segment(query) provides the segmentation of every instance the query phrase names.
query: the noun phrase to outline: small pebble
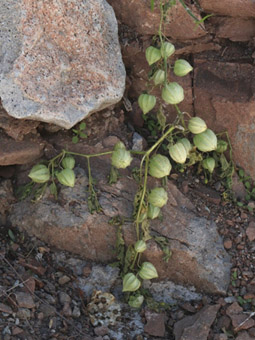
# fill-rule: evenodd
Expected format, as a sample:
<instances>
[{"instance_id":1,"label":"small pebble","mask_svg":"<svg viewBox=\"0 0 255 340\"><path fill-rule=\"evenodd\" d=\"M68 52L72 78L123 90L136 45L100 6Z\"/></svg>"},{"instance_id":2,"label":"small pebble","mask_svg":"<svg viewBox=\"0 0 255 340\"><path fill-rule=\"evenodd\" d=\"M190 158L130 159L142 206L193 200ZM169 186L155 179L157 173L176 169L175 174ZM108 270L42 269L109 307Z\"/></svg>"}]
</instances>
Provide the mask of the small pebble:
<instances>
[{"instance_id":1,"label":"small pebble","mask_svg":"<svg viewBox=\"0 0 255 340\"><path fill-rule=\"evenodd\" d=\"M224 245L225 249L231 249L232 247L232 241L229 239L228 239L224 241Z\"/></svg>"},{"instance_id":2,"label":"small pebble","mask_svg":"<svg viewBox=\"0 0 255 340\"><path fill-rule=\"evenodd\" d=\"M58 281L59 284L62 285L66 284L67 283L71 280L68 276L64 275L65 276L60 277Z\"/></svg>"}]
</instances>

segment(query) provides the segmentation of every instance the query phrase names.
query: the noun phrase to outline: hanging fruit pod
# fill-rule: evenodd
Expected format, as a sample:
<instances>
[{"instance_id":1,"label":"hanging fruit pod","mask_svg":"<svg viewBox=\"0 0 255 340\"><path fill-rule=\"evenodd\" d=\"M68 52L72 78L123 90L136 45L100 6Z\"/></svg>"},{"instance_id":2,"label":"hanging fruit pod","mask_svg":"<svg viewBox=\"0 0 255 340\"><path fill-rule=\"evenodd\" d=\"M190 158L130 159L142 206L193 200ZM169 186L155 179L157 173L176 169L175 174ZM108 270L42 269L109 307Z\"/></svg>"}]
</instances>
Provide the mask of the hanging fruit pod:
<instances>
[{"instance_id":1,"label":"hanging fruit pod","mask_svg":"<svg viewBox=\"0 0 255 340\"><path fill-rule=\"evenodd\" d=\"M152 110L156 104L156 97L152 95L144 94L143 94L139 96L138 101L139 106L143 112L145 114Z\"/></svg>"},{"instance_id":2,"label":"hanging fruit pod","mask_svg":"<svg viewBox=\"0 0 255 340\"><path fill-rule=\"evenodd\" d=\"M204 120L199 117L193 117L189 120L188 127L189 131L193 133L194 134L198 134L204 132L207 128L207 126Z\"/></svg>"},{"instance_id":3,"label":"hanging fruit pod","mask_svg":"<svg viewBox=\"0 0 255 340\"><path fill-rule=\"evenodd\" d=\"M181 164L185 163L187 156L187 154L186 150L184 146L181 142L177 142L177 143L169 147L169 153L171 157L176 163L180 163Z\"/></svg>"},{"instance_id":4,"label":"hanging fruit pod","mask_svg":"<svg viewBox=\"0 0 255 340\"><path fill-rule=\"evenodd\" d=\"M194 144L200 151L205 152L209 152L217 149L217 138L213 131L209 129L208 129L202 133L195 135L193 139L194 143Z\"/></svg>"}]
</instances>

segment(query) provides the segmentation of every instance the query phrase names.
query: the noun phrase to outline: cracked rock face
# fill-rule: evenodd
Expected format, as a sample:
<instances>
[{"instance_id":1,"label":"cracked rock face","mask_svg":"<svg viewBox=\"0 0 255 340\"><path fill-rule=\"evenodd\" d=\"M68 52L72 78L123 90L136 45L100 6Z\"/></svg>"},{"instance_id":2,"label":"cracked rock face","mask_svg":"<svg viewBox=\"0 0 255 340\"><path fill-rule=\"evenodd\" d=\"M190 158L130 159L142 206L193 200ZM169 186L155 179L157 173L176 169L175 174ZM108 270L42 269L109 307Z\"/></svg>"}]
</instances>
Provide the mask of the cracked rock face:
<instances>
[{"instance_id":1,"label":"cracked rock face","mask_svg":"<svg viewBox=\"0 0 255 340\"><path fill-rule=\"evenodd\" d=\"M87 199L87 189L88 181L85 171L80 168L76 168L77 178L75 188L61 187L59 195L59 201L53 201L51 196L46 193L43 199L35 205L28 200L14 204L10 217L11 224L57 247L80 255L89 260L105 262L112 262L116 257L115 247L116 241L117 227L108 223L111 218L117 215L128 217L132 216L134 194L138 188L136 182L129 177L124 176L114 185L107 184L107 176L110 170L110 164L105 161L95 159L93 166L93 176L96 180L100 204L102 208L101 213L91 215L88 210ZM215 223L204 218L197 217L192 203L181 194L174 184L170 182L168 186L168 202L162 211L164 217L163 221L155 220L151 223L151 230L153 234L167 238L173 254L168 263L163 261L163 253L159 246L152 240L149 242L147 250L144 254L144 258L154 264L158 271L160 280L170 280L178 284L191 285L200 290L211 293L225 293L230 280L230 259L225 250L221 239L217 232ZM122 227L126 244L133 243L136 238L133 223L127 222Z\"/></svg>"},{"instance_id":2,"label":"cracked rock face","mask_svg":"<svg viewBox=\"0 0 255 340\"><path fill-rule=\"evenodd\" d=\"M0 95L3 106L10 115L16 118L32 119L56 124L65 128L70 128L85 117L119 101L123 95L125 83L125 70L122 61L118 39L117 22L112 7L104 0L65 0L61 1L51 0L5 0L0 7Z\"/></svg>"}]
</instances>

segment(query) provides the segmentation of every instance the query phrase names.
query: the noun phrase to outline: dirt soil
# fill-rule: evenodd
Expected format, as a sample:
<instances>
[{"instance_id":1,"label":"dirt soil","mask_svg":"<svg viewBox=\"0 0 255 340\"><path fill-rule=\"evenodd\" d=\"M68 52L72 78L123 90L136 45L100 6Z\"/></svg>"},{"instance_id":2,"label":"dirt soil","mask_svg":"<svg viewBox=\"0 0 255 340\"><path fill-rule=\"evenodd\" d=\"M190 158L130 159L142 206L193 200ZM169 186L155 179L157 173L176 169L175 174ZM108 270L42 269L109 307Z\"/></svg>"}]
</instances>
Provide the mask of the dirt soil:
<instances>
[{"instance_id":1,"label":"dirt soil","mask_svg":"<svg viewBox=\"0 0 255 340\"><path fill-rule=\"evenodd\" d=\"M0 231L0 339L6 340L15 339L45 339L58 340L67 339L88 340L93 339L102 340L117 339L111 335L111 331L124 325L123 339L149 340L156 339L184 340L174 333L174 324L185 317L195 315L205 306L220 304L220 308L212 325L207 340L214 340L239 339L237 340L255 339L255 275L254 263L255 237L255 217L246 210L238 207L231 202L224 201L222 197L224 190L220 182L205 186L202 177L197 177L191 170L184 174L175 174L171 176L180 190L196 205L197 214L214 220L223 239L225 248L231 256L233 265L231 281L226 296L212 296L204 295L200 301L194 301L187 303L181 302L167 309L157 306L157 311L150 311L149 306L144 306L139 312L142 323L146 324L145 330L138 335L132 336L134 326L130 317L134 312L125 304L126 313L121 315L115 325L101 326L92 326L89 316L88 307L89 300L77 284L80 277L88 277L94 264L87 262L80 272L75 265L81 260L73 255L50 247L39 240L18 232L7 225L1 225ZM149 327L151 321L153 330ZM127 136L131 134L126 130ZM196 340L204 339L202 336Z\"/></svg>"}]
</instances>

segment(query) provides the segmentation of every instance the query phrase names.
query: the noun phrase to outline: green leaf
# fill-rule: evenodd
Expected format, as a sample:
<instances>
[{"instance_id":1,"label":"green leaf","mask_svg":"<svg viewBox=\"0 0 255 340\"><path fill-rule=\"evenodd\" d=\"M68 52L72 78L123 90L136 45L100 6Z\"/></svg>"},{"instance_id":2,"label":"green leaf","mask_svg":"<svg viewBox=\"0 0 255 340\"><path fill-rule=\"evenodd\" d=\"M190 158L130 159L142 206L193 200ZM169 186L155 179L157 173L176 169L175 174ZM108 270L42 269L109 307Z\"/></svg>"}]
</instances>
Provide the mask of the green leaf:
<instances>
[{"instance_id":1,"label":"green leaf","mask_svg":"<svg viewBox=\"0 0 255 340\"><path fill-rule=\"evenodd\" d=\"M71 130L76 134L78 134L78 130L74 129Z\"/></svg>"},{"instance_id":2,"label":"green leaf","mask_svg":"<svg viewBox=\"0 0 255 340\"><path fill-rule=\"evenodd\" d=\"M154 4L155 6L154 0L151 0L151 6L150 4L151 10L152 11L154 11Z\"/></svg>"},{"instance_id":3,"label":"green leaf","mask_svg":"<svg viewBox=\"0 0 255 340\"><path fill-rule=\"evenodd\" d=\"M79 140L78 136L74 136L72 139L72 143L76 144L80 141Z\"/></svg>"},{"instance_id":4,"label":"green leaf","mask_svg":"<svg viewBox=\"0 0 255 340\"><path fill-rule=\"evenodd\" d=\"M248 193L245 197L245 198L248 202L251 198L251 197Z\"/></svg>"},{"instance_id":5,"label":"green leaf","mask_svg":"<svg viewBox=\"0 0 255 340\"><path fill-rule=\"evenodd\" d=\"M87 123L83 122L79 125L79 129L82 130L84 130L86 128L86 124Z\"/></svg>"},{"instance_id":6,"label":"green leaf","mask_svg":"<svg viewBox=\"0 0 255 340\"><path fill-rule=\"evenodd\" d=\"M111 184L113 184L117 182L119 177L119 174L118 169L112 166L110 172L108 179L108 183Z\"/></svg>"},{"instance_id":7,"label":"green leaf","mask_svg":"<svg viewBox=\"0 0 255 340\"><path fill-rule=\"evenodd\" d=\"M53 182L49 187L51 194L54 195L55 199L57 199L57 188L55 182Z\"/></svg>"},{"instance_id":8,"label":"green leaf","mask_svg":"<svg viewBox=\"0 0 255 340\"><path fill-rule=\"evenodd\" d=\"M241 202L237 202L237 206L242 207L245 205Z\"/></svg>"},{"instance_id":9,"label":"green leaf","mask_svg":"<svg viewBox=\"0 0 255 340\"><path fill-rule=\"evenodd\" d=\"M245 184L245 186L248 190L249 188L250 190L251 186L250 182L246 181Z\"/></svg>"},{"instance_id":10,"label":"green leaf","mask_svg":"<svg viewBox=\"0 0 255 340\"><path fill-rule=\"evenodd\" d=\"M157 119L160 126L162 130L165 128L166 122L166 117L163 112L162 110L159 110L157 114Z\"/></svg>"},{"instance_id":11,"label":"green leaf","mask_svg":"<svg viewBox=\"0 0 255 340\"><path fill-rule=\"evenodd\" d=\"M83 138L87 138L88 137L87 134L86 134L82 132L80 132L80 137Z\"/></svg>"},{"instance_id":12,"label":"green leaf","mask_svg":"<svg viewBox=\"0 0 255 340\"><path fill-rule=\"evenodd\" d=\"M228 160L227 162L225 155L224 157L224 154L222 154L220 155L220 159L221 167L223 172L227 170L229 166Z\"/></svg>"},{"instance_id":13,"label":"green leaf","mask_svg":"<svg viewBox=\"0 0 255 340\"><path fill-rule=\"evenodd\" d=\"M240 169L238 173L240 178L243 178L245 174L243 169Z\"/></svg>"},{"instance_id":14,"label":"green leaf","mask_svg":"<svg viewBox=\"0 0 255 340\"><path fill-rule=\"evenodd\" d=\"M233 280L237 280L237 271L234 271L232 274L232 278Z\"/></svg>"},{"instance_id":15,"label":"green leaf","mask_svg":"<svg viewBox=\"0 0 255 340\"><path fill-rule=\"evenodd\" d=\"M14 243L15 241L15 236L11 229L8 229L8 234L10 238Z\"/></svg>"}]
</instances>

